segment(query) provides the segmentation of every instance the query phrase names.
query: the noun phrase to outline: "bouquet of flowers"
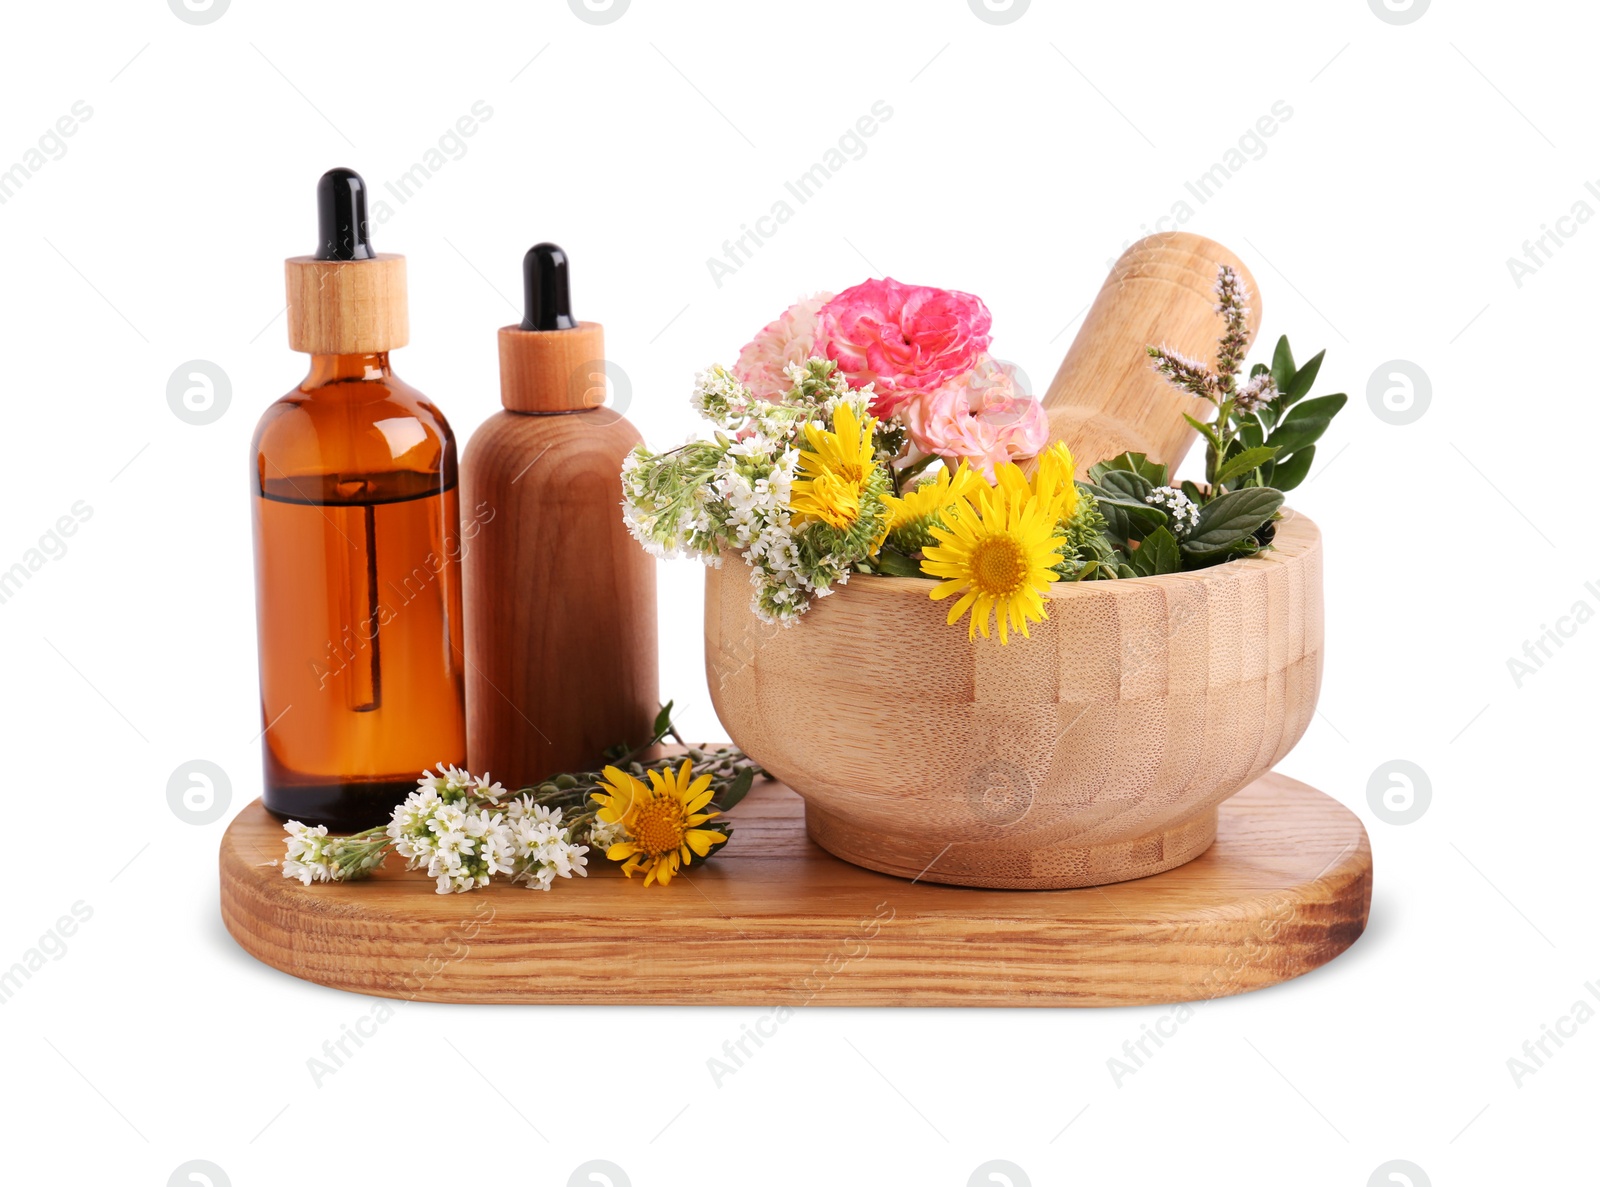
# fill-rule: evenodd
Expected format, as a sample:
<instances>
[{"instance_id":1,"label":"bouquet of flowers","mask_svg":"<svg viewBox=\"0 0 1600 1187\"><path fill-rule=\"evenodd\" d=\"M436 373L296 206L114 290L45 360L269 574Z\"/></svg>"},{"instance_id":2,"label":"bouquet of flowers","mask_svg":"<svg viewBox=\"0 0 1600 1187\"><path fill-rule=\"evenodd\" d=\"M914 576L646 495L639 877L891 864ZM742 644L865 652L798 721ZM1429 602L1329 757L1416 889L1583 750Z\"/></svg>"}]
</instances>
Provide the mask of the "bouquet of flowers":
<instances>
[{"instance_id":1,"label":"bouquet of flowers","mask_svg":"<svg viewBox=\"0 0 1600 1187\"><path fill-rule=\"evenodd\" d=\"M1172 383L1216 408L1209 424L1190 419L1207 443L1206 483L1170 485L1166 467L1134 453L1098 462L1078 481L1076 461L1063 443L1050 444L1045 410L1019 386L1015 368L989 354L991 317L982 300L970 294L882 279L802 300L756 334L731 369L716 365L697 376L691 402L712 427L712 435L659 454L639 446L623 464L624 516L633 535L657 556L690 555L714 566L734 552L750 567L754 613L787 626L856 573L931 578L930 598L953 599L947 621L966 619L970 638L996 626L1000 643L1046 617L1044 596L1053 582L1137 577L1203 567L1269 547L1284 491L1306 477L1317 440L1346 399L1342 394L1306 400L1323 355L1296 369L1287 340L1280 340L1271 366L1258 364L1241 384L1248 296L1233 269L1222 267L1216 289L1223 326L1216 371L1164 348L1149 347L1154 367Z\"/></svg>"}]
</instances>

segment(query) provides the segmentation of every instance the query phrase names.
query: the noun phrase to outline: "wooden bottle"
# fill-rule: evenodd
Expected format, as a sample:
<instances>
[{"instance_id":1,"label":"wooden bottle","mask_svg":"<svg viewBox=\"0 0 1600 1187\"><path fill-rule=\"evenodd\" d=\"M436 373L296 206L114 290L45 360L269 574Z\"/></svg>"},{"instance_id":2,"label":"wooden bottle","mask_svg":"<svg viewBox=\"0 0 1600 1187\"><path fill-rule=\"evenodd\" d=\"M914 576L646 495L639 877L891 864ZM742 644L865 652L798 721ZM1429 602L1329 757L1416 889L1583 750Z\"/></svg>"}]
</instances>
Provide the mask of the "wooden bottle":
<instances>
[{"instance_id":1,"label":"wooden bottle","mask_svg":"<svg viewBox=\"0 0 1600 1187\"><path fill-rule=\"evenodd\" d=\"M595 768L607 746L647 741L659 703L654 560L634 543L622 522L620 465L641 437L634 427L604 403L606 395L603 328L571 318L566 255L554 244L538 244L524 257L526 315L522 323L498 331L503 411L490 417L472 436L462 461L466 648L467 743L470 767L515 788L564 771Z\"/></svg>"},{"instance_id":2,"label":"wooden bottle","mask_svg":"<svg viewBox=\"0 0 1600 1187\"><path fill-rule=\"evenodd\" d=\"M1247 335L1252 341L1260 325L1260 302L1252 275L1231 251L1208 239L1187 232L1168 232L1143 238L1124 251L1106 280L1042 401L1051 425L1050 439L1065 441L1079 465L1081 477L1093 463L1132 450L1176 468L1197 436L1184 414L1206 422L1215 411L1206 402L1180 391L1152 369L1145 346L1162 345L1215 367L1217 343L1222 331L1216 287L1220 265L1229 265L1237 272L1251 296Z\"/></svg>"}]
</instances>

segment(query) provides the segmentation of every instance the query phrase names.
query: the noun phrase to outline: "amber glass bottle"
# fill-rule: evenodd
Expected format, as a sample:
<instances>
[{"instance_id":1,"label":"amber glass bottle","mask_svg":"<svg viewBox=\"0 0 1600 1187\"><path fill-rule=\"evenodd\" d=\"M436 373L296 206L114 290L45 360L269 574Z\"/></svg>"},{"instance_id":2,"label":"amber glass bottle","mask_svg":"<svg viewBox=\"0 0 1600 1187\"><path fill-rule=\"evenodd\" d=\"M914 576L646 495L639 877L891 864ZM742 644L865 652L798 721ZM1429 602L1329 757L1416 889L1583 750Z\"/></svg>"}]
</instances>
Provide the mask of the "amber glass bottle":
<instances>
[{"instance_id":1,"label":"amber glass bottle","mask_svg":"<svg viewBox=\"0 0 1600 1187\"><path fill-rule=\"evenodd\" d=\"M324 243L316 256L288 260L290 344L313 355L307 378L263 414L251 446L266 804L277 815L349 830L380 823L411 788L423 767L465 761L456 441L439 409L391 372L388 351L407 342L403 257L374 255L366 241L364 199L358 175L335 169L319 185Z\"/></svg>"}]
</instances>

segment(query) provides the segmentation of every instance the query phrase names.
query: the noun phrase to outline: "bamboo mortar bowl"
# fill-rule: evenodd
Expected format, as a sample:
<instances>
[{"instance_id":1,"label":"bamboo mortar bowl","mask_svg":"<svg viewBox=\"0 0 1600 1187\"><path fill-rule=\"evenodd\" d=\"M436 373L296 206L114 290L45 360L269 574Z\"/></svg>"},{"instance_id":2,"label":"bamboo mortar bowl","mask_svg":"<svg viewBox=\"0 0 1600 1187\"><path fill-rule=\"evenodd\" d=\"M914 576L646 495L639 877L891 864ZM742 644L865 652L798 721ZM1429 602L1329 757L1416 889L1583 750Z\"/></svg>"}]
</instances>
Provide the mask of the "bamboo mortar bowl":
<instances>
[{"instance_id":1,"label":"bamboo mortar bowl","mask_svg":"<svg viewBox=\"0 0 1600 1187\"><path fill-rule=\"evenodd\" d=\"M1215 840L1218 805L1271 769L1301 738L1315 709L1322 671L1323 615L1320 532L1310 520L1286 509L1271 551L1200 571L1143 578L1056 584L1047 596L1049 618L1003 647L944 622L949 603L930 600L931 579L856 576L787 629L762 623L751 613L748 566L734 553L708 573L705 615L707 674L716 710L734 742L806 800L807 833L821 848L856 865L907 878L966 886L1033 889L1094 886L1155 875L1196 858Z\"/></svg>"}]
</instances>

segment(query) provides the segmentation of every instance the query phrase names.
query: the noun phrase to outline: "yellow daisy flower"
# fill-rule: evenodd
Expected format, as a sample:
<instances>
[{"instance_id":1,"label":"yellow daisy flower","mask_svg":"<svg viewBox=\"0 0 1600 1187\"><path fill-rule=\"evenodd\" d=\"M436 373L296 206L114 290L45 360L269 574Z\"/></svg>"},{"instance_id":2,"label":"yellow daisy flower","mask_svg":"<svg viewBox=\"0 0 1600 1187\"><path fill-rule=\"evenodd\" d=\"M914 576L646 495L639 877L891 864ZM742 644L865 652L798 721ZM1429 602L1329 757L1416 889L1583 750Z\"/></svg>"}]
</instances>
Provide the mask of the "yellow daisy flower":
<instances>
[{"instance_id":1,"label":"yellow daisy flower","mask_svg":"<svg viewBox=\"0 0 1600 1187\"><path fill-rule=\"evenodd\" d=\"M620 861L626 877L643 870L645 887L654 881L664 886L694 856L705 857L714 845L727 841L726 833L696 827L721 813L702 811L713 798L710 773L691 780L693 765L687 758L676 773L648 770L649 787L634 776L611 765L604 768L601 790L592 794L601 823L623 826L627 838L606 849L607 860Z\"/></svg>"},{"instance_id":2,"label":"yellow daisy flower","mask_svg":"<svg viewBox=\"0 0 1600 1187\"><path fill-rule=\"evenodd\" d=\"M796 514L818 519L839 530L853 527L860 514L862 496L874 469L873 420L860 421L849 403L841 401L835 408L831 432L809 423L805 428L805 439L810 448L801 451L797 476L792 486L791 507Z\"/></svg>"},{"instance_id":3,"label":"yellow daisy flower","mask_svg":"<svg viewBox=\"0 0 1600 1187\"><path fill-rule=\"evenodd\" d=\"M886 496L885 501L890 511L890 531L901 529L936 516L941 520L947 517L959 499L970 495L982 486L981 478L963 460L953 474L948 468L941 467L934 475L903 496Z\"/></svg>"},{"instance_id":4,"label":"yellow daisy flower","mask_svg":"<svg viewBox=\"0 0 1600 1187\"><path fill-rule=\"evenodd\" d=\"M976 503L963 497L951 528L934 527L931 534L942 543L924 550L923 572L943 579L929 594L935 601L960 593L946 620L953 625L970 608L969 639L979 630L989 639L991 614L997 618L1001 645L1007 642L1008 623L1028 638L1028 622L1046 619L1042 595L1056 576L1052 569L1059 561L1065 539L1056 535L1062 500L1003 488L979 490Z\"/></svg>"},{"instance_id":5,"label":"yellow daisy flower","mask_svg":"<svg viewBox=\"0 0 1600 1187\"><path fill-rule=\"evenodd\" d=\"M1062 503L1059 512L1059 519L1064 521L1072 518L1077 511L1079 495L1075 479L1076 464L1072 454L1064 442L1057 442L1039 456L1032 489L1036 494L1046 497L1061 497Z\"/></svg>"},{"instance_id":6,"label":"yellow daisy flower","mask_svg":"<svg viewBox=\"0 0 1600 1187\"><path fill-rule=\"evenodd\" d=\"M999 486L1010 493L1024 497L1031 493L1043 498L1060 500L1059 520L1071 519L1078 507L1079 495L1075 480L1075 460L1064 442L1057 442L1038 456L1035 474L1030 483L1021 467L1011 462L997 467L996 476Z\"/></svg>"}]
</instances>

